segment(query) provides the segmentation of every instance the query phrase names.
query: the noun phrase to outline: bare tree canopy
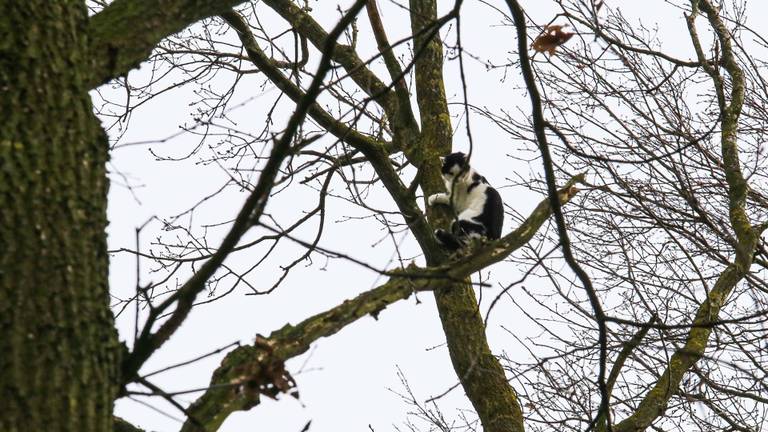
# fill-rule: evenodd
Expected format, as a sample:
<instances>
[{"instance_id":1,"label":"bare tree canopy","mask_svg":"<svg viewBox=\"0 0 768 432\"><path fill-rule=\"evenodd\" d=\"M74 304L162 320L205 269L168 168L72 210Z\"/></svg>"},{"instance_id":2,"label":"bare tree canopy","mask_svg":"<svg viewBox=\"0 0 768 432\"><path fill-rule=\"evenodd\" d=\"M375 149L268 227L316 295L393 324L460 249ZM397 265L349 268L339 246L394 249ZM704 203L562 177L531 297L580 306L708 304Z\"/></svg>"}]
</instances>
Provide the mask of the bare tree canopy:
<instances>
[{"instance_id":1,"label":"bare tree canopy","mask_svg":"<svg viewBox=\"0 0 768 432\"><path fill-rule=\"evenodd\" d=\"M454 372L425 398L410 385L410 373L429 377L433 370L397 371L398 394L409 413L387 424L396 430L573 431L761 431L768 415L765 358L768 353L768 251L762 236L768 225L768 163L765 149L768 114L768 42L761 18L767 7L738 0L651 1L640 5L607 0L518 1L352 0L340 3L303 0L189 0L31 1L0 5L0 305L0 430L135 431L156 427L120 410L125 400L176 419L174 431L214 431L268 399L302 398L305 365L320 342L368 322L377 327L401 320L412 339L424 323L439 324L440 347L419 346L443 356ZM481 181L496 188L504 201L506 225L500 239L479 238L450 251L435 237L435 230L461 226L455 201L429 206L428 197L454 191L458 181L443 176L441 157L460 150L478 173L466 194ZM206 384L166 387L164 377L189 368ZM366 399L346 390L343 376L322 389L325 399ZM220 348L208 351L185 326L215 334ZM140 167L157 190L145 193L127 166ZM380 344L373 336L355 340L344 355ZM447 396L462 398L459 411L442 404ZM416 356L398 343L384 349ZM264 426L254 409L247 424ZM407 320L395 305L412 304ZM253 311L243 318L235 302ZM363 364L370 376L383 372Z\"/></svg>"}]
</instances>

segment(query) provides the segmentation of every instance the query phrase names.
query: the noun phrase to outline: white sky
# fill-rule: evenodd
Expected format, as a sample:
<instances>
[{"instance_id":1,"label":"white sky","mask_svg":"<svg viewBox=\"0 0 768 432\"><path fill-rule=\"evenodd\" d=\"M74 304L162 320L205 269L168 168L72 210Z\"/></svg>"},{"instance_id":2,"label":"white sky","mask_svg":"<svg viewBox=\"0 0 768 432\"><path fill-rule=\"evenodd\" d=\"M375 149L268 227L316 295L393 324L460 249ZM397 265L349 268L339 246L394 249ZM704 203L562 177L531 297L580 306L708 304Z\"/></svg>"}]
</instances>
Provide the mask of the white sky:
<instances>
[{"instance_id":1,"label":"white sky","mask_svg":"<svg viewBox=\"0 0 768 432\"><path fill-rule=\"evenodd\" d=\"M419 304L412 298L386 308L377 321L367 316L332 337L316 342L310 354L289 361L288 368L298 381L301 401L284 396L278 402L264 398L257 408L230 416L221 431L265 430L298 432L311 419L313 430L361 430L390 431L404 423L411 408L393 392L405 392L397 374L401 369L418 401L443 392L456 383L432 296L422 292ZM234 341L251 343L256 333L266 335L288 323L295 323L383 282L377 274L341 260L331 261L323 272L325 258L316 256L314 266L299 266L272 296L246 296L244 286L219 301L196 308L181 328L142 369L144 373L209 352ZM145 186L134 190L140 205L115 173L109 199L109 248L134 248L134 229L152 216L166 219L183 211L227 181L224 172L215 165L200 165L196 156L185 162L158 162L148 150L167 156L186 154L198 144L195 136L185 134L166 142L120 148L113 152L110 169L128 175L132 184ZM379 268L391 267L392 241L371 247L384 233L378 223L368 220L336 223L352 210L337 199L328 202L328 223L321 245L357 257ZM516 58L513 28L501 25L500 15L476 1L466 0L462 13L462 40L468 52L499 63ZM529 166L505 157L521 146L475 115L472 119L474 142L473 165L496 186L503 186L514 173L524 178L538 177L538 161ZM192 86L162 95L135 111L121 143L157 139L176 133L180 124L189 124ZM470 103L527 115L531 109L526 94L518 89L518 71L510 68L506 82L501 82L503 70L488 71L478 62L466 59ZM620 7L629 17L642 15L646 27L658 23L665 51L681 58L693 58L681 13L659 1L606 0L613 7ZM507 304L494 311L488 334L494 353L506 352L510 357L521 359L528 357L513 337L499 326L504 325L521 338L535 335L536 329L522 319L514 306ZM153 382L169 392L206 386L223 354L153 377ZM286 225L316 204L316 194L306 187L292 187L268 203L267 211ZM117 403L116 413L144 429L164 432L178 430L182 424L133 401L124 398ZM231 189L194 213L193 229L200 233L200 225L232 219L246 196ZM112 256L110 278L112 292L119 298L129 297L135 290L136 260L127 253ZM248 279L261 290L270 287L279 271L277 265L290 263L302 250L285 244ZM233 113L243 127L259 130L276 91L272 91L249 102ZM410 33L405 12L388 0L378 0L391 42ZM500 188L504 201L525 215L542 198L518 188ZM490 282L495 286L484 293L487 299L499 293L499 284L505 285L519 278L522 270L504 262L491 268ZM459 409L471 409L459 387L438 402L448 419L459 419ZM554 14L550 2L523 0L523 5L539 24L547 23ZM338 16L335 2L312 1L315 15L329 30ZM461 101L457 61L446 63L447 94L451 102ZM121 315L117 321L122 339L132 343L134 320L132 311ZM244 269L261 255L249 249L230 258L226 264ZM463 124L454 116L454 150L468 150ZM364 18L360 18L360 44L362 52L371 53L374 46ZM145 251L161 230L160 223L154 221L142 234L141 248ZM235 104L261 93L260 86L240 86ZM183 415L159 398L141 399L179 418ZM149 272L149 262L142 261L141 284L162 278ZM369 204L392 209L392 204L380 193ZM131 81L144 82L148 67L130 73ZM274 129L279 129L292 105L286 103ZM298 232L298 237L309 241L315 234L310 228ZM215 246L223 231L213 229L208 241ZM526 286L533 290L547 282L532 280ZM198 394L179 397L181 402L192 402ZM504 230L505 234L515 226L508 216ZM118 98L122 91L104 89L106 93ZM413 241L409 238L403 249L413 251ZM449 8L453 2L441 2L441 9ZM457 115L461 107L454 105L452 109ZM229 288L223 283L217 294ZM756 9L753 16L766 16ZM493 2L505 10L504 2Z\"/></svg>"}]
</instances>

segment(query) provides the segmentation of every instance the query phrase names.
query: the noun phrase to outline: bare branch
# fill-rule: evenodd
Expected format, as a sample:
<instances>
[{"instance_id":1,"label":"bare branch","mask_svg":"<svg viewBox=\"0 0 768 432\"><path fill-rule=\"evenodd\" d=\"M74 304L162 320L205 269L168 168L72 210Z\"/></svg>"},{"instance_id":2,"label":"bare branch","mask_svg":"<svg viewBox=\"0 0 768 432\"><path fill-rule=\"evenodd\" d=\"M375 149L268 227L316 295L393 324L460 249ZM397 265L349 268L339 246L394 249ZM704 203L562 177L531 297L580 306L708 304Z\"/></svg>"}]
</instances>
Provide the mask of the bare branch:
<instances>
[{"instance_id":1,"label":"bare branch","mask_svg":"<svg viewBox=\"0 0 768 432\"><path fill-rule=\"evenodd\" d=\"M208 391L189 408L190 414L205 427L201 430L215 430L233 411L250 409L259 403L261 394L269 387L270 365L280 364L307 351L312 343L321 338L333 335L348 325L367 315L377 318L380 312L391 304L409 297L413 292L441 290L458 289L464 285L460 282L450 286L451 281L459 281L494 262L498 261L525 245L551 214L548 200L544 199L517 230L453 264L432 268L422 269L412 265L403 270L396 270L388 282L347 301L327 311L309 318L294 326L288 325L261 339L257 335L257 344L239 347L229 353L213 376ZM504 392L496 383L481 380L489 373L486 369L498 363L485 344L485 348L472 346L456 351L467 358L458 360L472 364L460 378L467 391L472 392L473 402L485 403L480 408L487 411L496 406L495 414L483 419L499 430L516 430L513 425L522 423L506 417L510 407L499 406L507 400L497 394L479 398L474 393L492 388ZM485 340L484 334L478 336L472 326L465 326L463 343L477 345ZM577 191L571 185L561 191L560 199L566 204ZM197 430L191 422L186 422L181 432L192 432ZM472 309L477 313L476 302ZM484 351L486 356L477 356Z\"/></svg>"},{"instance_id":2,"label":"bare branch","mask_svg":"<svg viewBox=\"0 0 768 432\"><path fill-rule=\"evenodd\" d=\"M374 101L381 104L391 119L399 116L400 112L394 92L377 77L373 72L368 69L363 61L358 56L353 47L339 44L334 41L334 50L333 61L337 62L343 66L358 86L370 96L374 97ZM289 22L294 29L309 40L314 46L320 49L327 44L328 36L324 29L305 11L298 7L290 0L266 0L264 2Z\"/></svg>"},{"instance_id":3,"label":"bare branch","mask_svg":"<svg viewBox=\"0 0 768 432\"><path fill-rule=\"evenodd\" d=\"M533 125L537 143L542 156L549 200L552 204L552 210L557 227L561 245L565 259L569 266L578 277L587 293L598 327L600 348L600 360L597 384L601 395L601 403L600 410L595 417L595 422L601 413L605 414L607 421L608 431L611 431L610 408L610 394L607 387L606 379L607 357L607 326L605 320L605 315L600 301L589 277L574 256L558 196L553 164L546 136L546 123L544 119L541 99L531 66L527 50L528 43L527 39L525 15L517 0L506 0L514 19L518 40L518 55L520 59L521 68L532 106ZM590 427L594 426L594 421Z\"/></svg>"},{"instance_id":4,"label":"bare branch","mask_svg":"<svg viewBox=\"0 0 768 432\"><path fill-rule=\"evenodd\" d=\"M220 14L243 2L243 0L174 0L170 1L160 0L116 0L90 19L88 31L91 42L90 55L93 62L88 84L92 89L114 78L125 75L132 69L148 58L155 46L163 39L202 19Z\"/></svg>"},{"instance_id":5,"label":"bare branch","mask_svg":"<svg viewBox=\"0 0 768 432\"><path fill-rule=\"evenodd\" d=\"M305 95L297 104L296 110L289 120L284 134L275 143L268 161L261 173L258 183L239 213L232 227L219 248L203 266L179 290L160 305L152 309L140 336L135 345L133 350L123 363L123 381L128 382L134 379L139 369L152 353L160 347L178 328L190 312L195 299L205 286L205 282L213 275L249 228L257 223L262 214L282 162L289 154L294 135L321 91L321 85L326 74L330 68L334 41L364 5L364 0L358 0L349 11L339 22L329 36L328 42L316 74ZM175 302L176 308L169 318L164 322L156 332L152 333L152 327L158 316Z\"/></svg>"},{"instance_id":6,"label":"bare branch","mask_svg":"<svg viewBox=\"0 0 768 432\"><path fill-rule=\"evenodd\" d=\"M309 113L321 126L365 155L376 171L380 179L394 200L411 230L427 256L437 253L438 247L432 234L432 230L417 205L413 196L402 182L398 174L393 168L389 159L389 150L384 144L360 133L338 121L322 109L318 104L312 103L309 109ZM223 15L224 19L237 30L251 61L268 76L270 80L288 96L295 101L300 100L303 96L303 92L277 69L262 52L244 21L234 11Z\"/></svg>"},{"instance_id":7,"label":"bare branch","mask_svg":"<svg viewBox=\"0 0 768 432\"><path fill-rule=\"evenodd\" d=\"M384 60L391 79L393 80L395 92L397 97L397 111L400 113L398 118L392 119L397 128L400 125L411 125L406 128L413 132L418 132L418 127L411 106L410 93L406 85L404 73L398 61L388 40L380 14L376 4L376 0L368 0L366 7L369 19L378 48Z\"/></svg>"}]
</instances>

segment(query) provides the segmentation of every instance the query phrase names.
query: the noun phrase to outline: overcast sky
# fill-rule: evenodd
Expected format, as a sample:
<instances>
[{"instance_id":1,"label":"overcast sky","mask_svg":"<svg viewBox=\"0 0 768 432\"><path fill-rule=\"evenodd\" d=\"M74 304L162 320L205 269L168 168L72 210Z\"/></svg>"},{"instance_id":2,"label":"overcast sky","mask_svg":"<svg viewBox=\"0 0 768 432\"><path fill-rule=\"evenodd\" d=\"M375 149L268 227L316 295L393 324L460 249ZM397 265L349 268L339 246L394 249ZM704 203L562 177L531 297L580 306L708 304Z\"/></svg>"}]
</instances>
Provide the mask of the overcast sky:
<instances>
[{"instance_id":1,"label":"overcast sky","mask_svg":"<svg viewBox=\"0 0 768 432\"><path fill-rule=\"evenodd\" d=\"M413 409L398 396L407 392L397 371L401 371L416 399L422 402L453 387L457 381L444 344L444 337L431 294L425 292L387 308L377 320L366 316L334 336L317 342L309 353L287 363L298 383L300 400L285 396L274 402L265 398L257 408L230 416L221 431L267 430L299 432L310 419L313 431L362 430L389 431L402 426ZM312 266L300 265L271 296L247 296L244 285L220 300L196 308L178 332L141 370L145 373L210 352L233 342L251 343L256 333L266 335L288 323L295 323L383 282L378 274L346 261L314 256ZM135 229L154 216L166 221L222 187L228 174L216 164L202 164L206 151L179 162L157 161L155 156L179 157L189 153L199 144L198 136L183 134L167 141L116 148L112 153L108 240L112 249L135 247ZM505 157L521 147L492 124L475 116L472 120L474 167L496 185L506 203L526 215L541 198L521 188L504 187L513 179L539 177L538 161L527 164ZM342 221L361 212L334 198L328 204L327 226L321 245L358 258L378 268L393 268L393 243L387 237L379 224L369 219ZM158 140L173 135L193 118L189 104L197 100L192 85L160 95L136 110L117 144ZM462 10L462 40L468 53L500 65L516 58L514 31L494 9L475 1L467 0ZM466 62L470 103L523 116L531 110L514 68L487 70L482 62L470 59ZM652 29L657 24L664 51L681 58L694 58L681 12L661 1L607 0L608 5L619 8ZM515 339L534 335L536 330L510 301L494 311L488 332L492 350L522 360L528 356ZM277 91L270 87L265 92L258 85L262 77L249 77L253 85L241 85L231 105L241 105L230 113L241 129L260 130ZM152 377L154 382L168 392L205 387L222 354ZM316 204L317 193L309 187L294 185L271 200L266 211L282 224L291 223ZM235 216L246 194L231 188L197 209L190 225L194 233L203 233L203 226L229 220ZM145 429L166 432L178 430L182 424L131 399L118 400L116 413ZM128 253L112 254L109 282L116 298L131 297L136 285L136 259ZM278 265L290 263L302 250L287 243L278 247L274 255L248 276L248 281L259 289L269 288L279 275ZM410 31L405 10L388 0L378 0L390 41L405 37ZM459 387L437 401L447 419L475 418ZM522 269L504 262L490 268L486 298L520 277ZM538 25L549 22L555 12L550 2L529 0L521 2ZM329 29L338 17L337 2L312 1L313 15ZM457 61L446 62L446 91L451 102L461 102ZM156 236L183 236L179 231L166 232L156 220L142 230L141 249L147 252ZM265 249L256 249L237 253L226 262L234 268L249 268ZM454 150L469 150L463 124L459 122L461 106L452 105L455 132ZM117 318L121 339L132 344L135 318L131 309ZM374 45L365 19L359 21L359 51L372 54ZM151 262L140 262L140 284L159 281L163 274L152 272ZM136 398L180 419L184 416L159 398ZM275 117L275 131L285 122L293 104L284 103ZM373 207L394 208L383 193L370 196ZM149 66L130 73L131 83L147 82ZM215 227L208 229L210 245L216 245L224 231ZM120 100L123 91L104 87L101 92L111 100ZM313 239L315 223L295 234L303 240ZM227 87L233 74L221 76L209 85ZM403 238L402 251L416 253L412 238ZM232 286L232 280L225 280L213 293L218 296ZM547 282L533 279L526 286L533 291ZM753 16L765 17L762 3L749 13ZM179 397L180 401L193 402L199 393ZM507 215L504 234L515 226ZM124 131L110 130L113 140ZM454 30L445 30L451 44ZM276 21L276 32L287 25ZM440 2L445 11L453 2ZM249 239L266 233L255 230ZM101 104L101 97L94 95L95 105ZM340 182L333 186L342 193ZM492 2L503 9L504 2Z\"/></svg>"}]
</instances>

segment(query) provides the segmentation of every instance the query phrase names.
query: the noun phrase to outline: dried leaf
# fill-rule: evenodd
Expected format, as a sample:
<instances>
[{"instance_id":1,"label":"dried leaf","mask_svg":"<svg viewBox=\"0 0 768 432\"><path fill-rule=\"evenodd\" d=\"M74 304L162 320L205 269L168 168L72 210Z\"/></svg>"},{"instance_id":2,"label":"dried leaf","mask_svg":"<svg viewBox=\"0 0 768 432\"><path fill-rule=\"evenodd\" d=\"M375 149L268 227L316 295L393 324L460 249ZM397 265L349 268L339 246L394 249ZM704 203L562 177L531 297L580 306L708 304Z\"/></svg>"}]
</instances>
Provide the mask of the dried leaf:
<instances>
[{"instance_id":1,"label":"dried leaf","mask_svg":"<svg viewBox=\"0 0 768 432\"><path fill-rule=\"evenodd\" d=\"M260 395L264 395L275 400L280 393L287 393L298 399L298 393L295 380L285 368L284 360L274 357L274 341L257 334L254 345L260 349L260 354L251 362L239 366L235 372L238 377L236 381L241 384L236 391L242 392L248 400L258 401Z\"/></svg>"},{"instance_id":2,"label":"dried leaf","mask_svg":"<svg viewBox=\"0 0 768 432\"><path fill-rule=\"evenodd\" d=\"M259 387L259 392L275 400L279 393L288 393L296 387L296 383L288 371L285 370L285 366L283 362L278 360L274 360L269 363L262 365L262 374L258 379L257 383Z\"/></svg>"},{"instance_id":3,"label":"dried leaf","mask_svg":"<svg viewBox=\"0 0 768 432\"><path fill-rule=\"evenodd\" d=\"M546 27L542 33L533 41L532 48L538 52L546 52L551 56L556 53L556 48L569 40L575 33L564 32L563 29L566 25L551 25Z\"/></svg>"}]
</instances>

